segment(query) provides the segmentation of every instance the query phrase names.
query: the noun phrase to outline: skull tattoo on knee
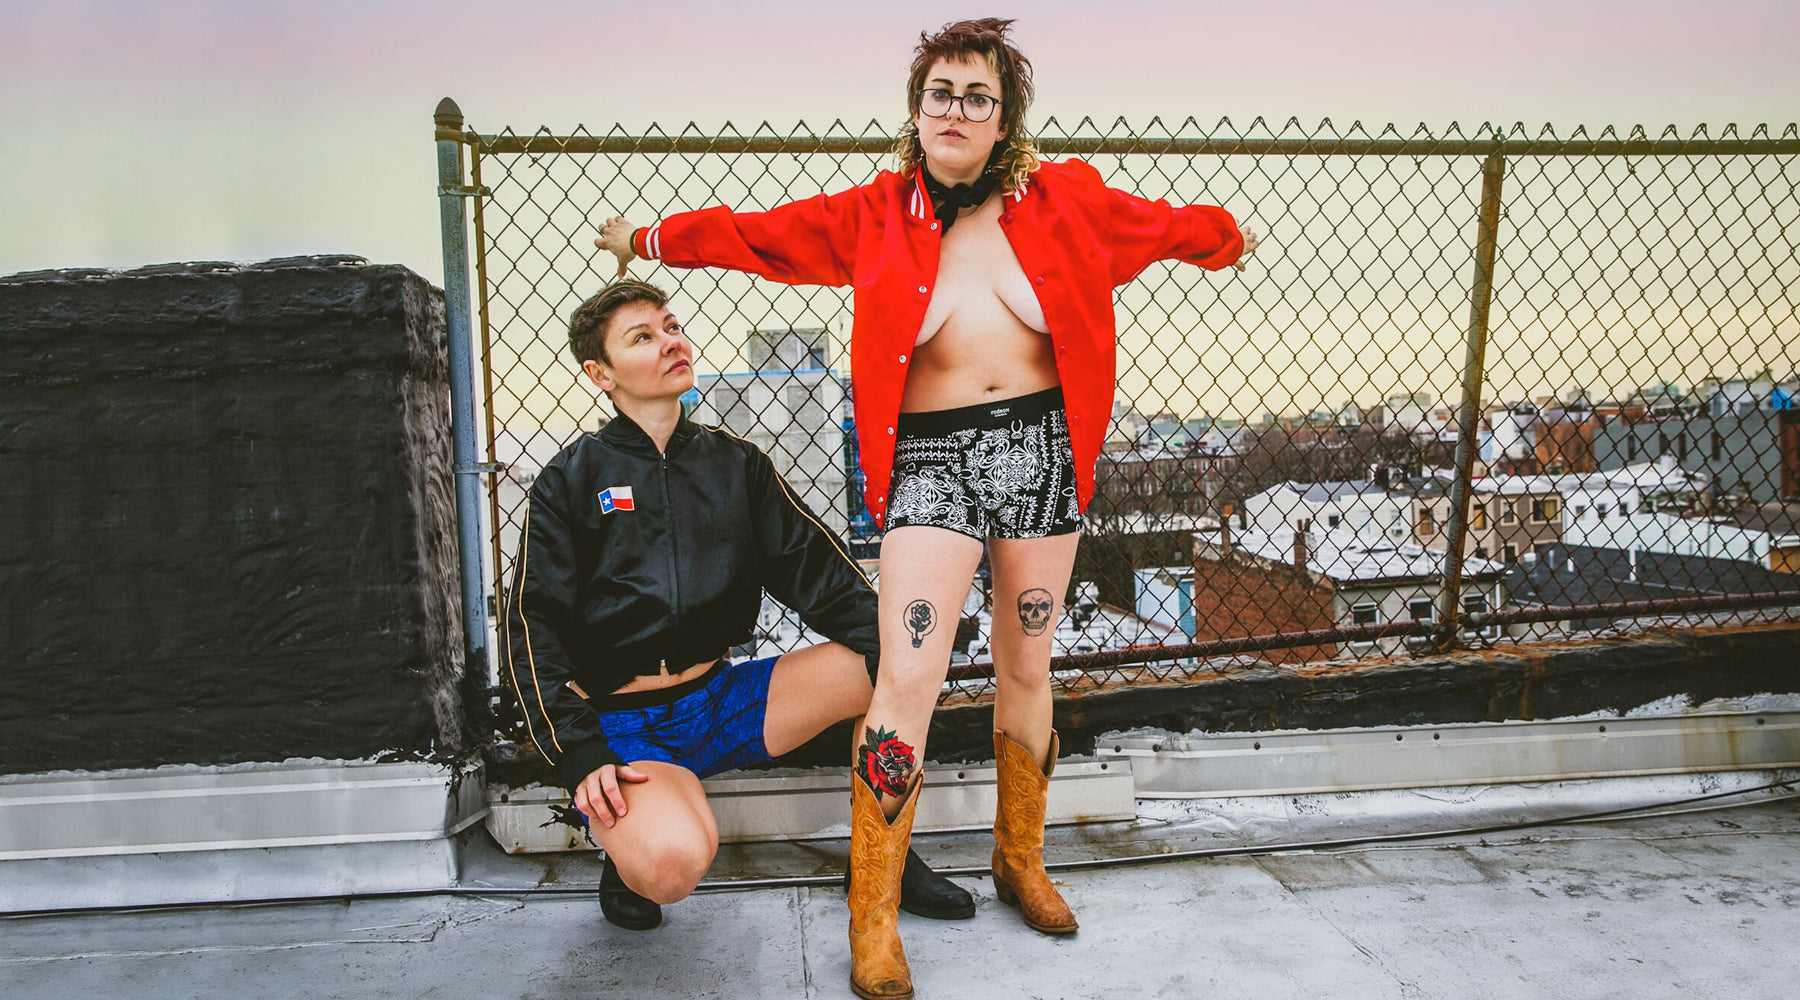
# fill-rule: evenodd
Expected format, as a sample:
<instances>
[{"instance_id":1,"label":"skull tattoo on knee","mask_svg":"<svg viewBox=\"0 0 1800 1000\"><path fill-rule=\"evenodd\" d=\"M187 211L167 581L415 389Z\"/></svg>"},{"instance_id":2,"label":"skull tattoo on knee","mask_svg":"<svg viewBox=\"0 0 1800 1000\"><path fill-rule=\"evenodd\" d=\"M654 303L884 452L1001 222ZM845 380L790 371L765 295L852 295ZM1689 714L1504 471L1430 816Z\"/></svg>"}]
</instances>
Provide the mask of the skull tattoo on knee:
<instances>
[{"instance_id":1,"label":"skull tattoo on knee","mask_svg":"<svg viewBox=\"0 0 1800 1000\"><path fill-rule=\"evenodd\" d=\"M1017 599L1017 610L1022 629L1028 635L1035 636L1043 634L1050 624L1055 602L1049 591L1041 588L1032 588L1022 592Z\"/></svg>"}]
</instances>

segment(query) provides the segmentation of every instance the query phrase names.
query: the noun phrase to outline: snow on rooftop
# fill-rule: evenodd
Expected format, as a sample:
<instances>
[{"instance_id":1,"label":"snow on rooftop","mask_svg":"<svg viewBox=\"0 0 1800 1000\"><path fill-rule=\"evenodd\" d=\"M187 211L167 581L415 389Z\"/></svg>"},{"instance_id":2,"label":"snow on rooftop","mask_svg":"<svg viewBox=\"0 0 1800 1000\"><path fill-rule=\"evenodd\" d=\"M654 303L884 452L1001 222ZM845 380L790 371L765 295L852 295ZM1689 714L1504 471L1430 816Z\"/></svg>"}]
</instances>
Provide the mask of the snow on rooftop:
<instances>
[{"instance_id":1,"label":"snow on rooftop","mask_svg":"<svg viewBox=\"0 0 1800 1000\"><path fill-rule=\"evenodd\" d=\"M1324 502L1353 496L1380 495L1387 493L1387 488L1367 480L1329 480L1318 482L1286 482L1281 485L1289 491L1299 495L1309 502Z\"/></svg>"},{"instance_id":2,"label":"snow on rooftop","mask_svg":"<svg viewBox=\"0 0 1800 1000\"><path fill-rule=\"evenodd\" d=\"M1308 531L1306 543L1307 569L1341 583L1348 583L1411 578L1426 580L1440 578L1444 570L1445 553L1424 548L1415 544L1363 539L1349 530ZM1271 561L1291 563L1295 553L1295 532L1289 530L1266 532L1252 530L1235 533L1230 540L1233 547ZM1469 576L1503 572L1503 563L1470 557L1464 560L1464 575Z\"/></svg>"}]
</instances>

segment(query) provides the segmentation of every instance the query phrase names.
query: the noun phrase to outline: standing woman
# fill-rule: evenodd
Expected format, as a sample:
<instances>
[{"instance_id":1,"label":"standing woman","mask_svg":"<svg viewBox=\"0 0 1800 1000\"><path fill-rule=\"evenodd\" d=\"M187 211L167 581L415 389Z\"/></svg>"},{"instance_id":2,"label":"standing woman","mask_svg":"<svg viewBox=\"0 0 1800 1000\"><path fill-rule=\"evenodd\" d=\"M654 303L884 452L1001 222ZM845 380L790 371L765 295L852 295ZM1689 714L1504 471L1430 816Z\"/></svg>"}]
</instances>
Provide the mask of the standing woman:
<instances>
[{"instance_id":1,"label":"standing woman","mask_svg":"<svg viewBox=\"0 0 1800 1000\"><path fill-rule=\"evenodd\" d=\"M1047 664L1115 391L1115 326L1112 291L1158 259L1178 259L1213 271L1235 265L1257 244L1223 209L1152 202L1105 186L1096 170L1081 161L1041 161L1024 123L1033 88L1029 61L1007 39L1008 19L957 22L920 42L906 87L910 113L896 149L900 167L856 188L749 214L720 207L675 215L642 230L615 216L595 243L626 263L643 256L676 267L725 267L792 284L853 285L852 381L867 506L883 528L879 590L880 672L854 761L850 899L853 990L871 1000L912 996L910 975L896 925L899 882L915 811L930 719L946 675L957 615L986 547L993 578L994 741L999 779L993 870L997 894L1039 932L1072 933L1076 919L1044 872L1041 856L1047 782L1058 753Z\"/></svg>"}]
</instances>

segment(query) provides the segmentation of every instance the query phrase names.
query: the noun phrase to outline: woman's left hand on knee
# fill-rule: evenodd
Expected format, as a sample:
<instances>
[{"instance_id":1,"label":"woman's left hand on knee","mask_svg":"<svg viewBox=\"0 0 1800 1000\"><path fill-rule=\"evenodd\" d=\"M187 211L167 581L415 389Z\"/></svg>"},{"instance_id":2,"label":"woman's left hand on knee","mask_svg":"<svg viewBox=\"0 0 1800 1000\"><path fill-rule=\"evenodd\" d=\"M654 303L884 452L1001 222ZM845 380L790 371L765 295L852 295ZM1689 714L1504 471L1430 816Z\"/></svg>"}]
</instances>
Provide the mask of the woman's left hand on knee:
<instances>
[{"instance_id":1,"label":"woman's left hand on knee","mask_svg":"<svg viewBox=\"0 0 1800 1000\"><path fill-rule=\"evenodd\" d=\"M610 828L627 813L627 805L619 782L638 783L649 781L649 776L628 765L607 764L590 773L577 788L574 797L575 807L591 821L598 821L603 827Z\"/></svg>"}]
</instances>

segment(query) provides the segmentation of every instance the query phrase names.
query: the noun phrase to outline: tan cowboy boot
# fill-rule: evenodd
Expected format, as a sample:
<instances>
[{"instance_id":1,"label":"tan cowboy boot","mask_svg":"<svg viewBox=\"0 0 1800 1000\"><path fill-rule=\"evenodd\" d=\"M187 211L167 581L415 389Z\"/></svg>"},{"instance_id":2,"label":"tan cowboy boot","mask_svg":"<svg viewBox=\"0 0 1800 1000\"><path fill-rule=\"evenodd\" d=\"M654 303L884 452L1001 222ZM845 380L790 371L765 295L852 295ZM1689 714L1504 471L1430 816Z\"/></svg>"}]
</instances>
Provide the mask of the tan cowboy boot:
<instances>
[{"instance_id":1,"label":"tan cowboy boot","mask_svg":"<svg viewBox=\"0 0 1800 1000\"><path fill-rule=\"evenodd\" d=\"M1019 907L1027 926L1044 933L1063 934L1077 931L1077 920L1044 871L1042 855L1048 781L1058 754L1059 740L1052 730L1047 762L1040 766L1024 747L997 730L993 733L998 781L998 804L994 828L995 844L991 864L997 895L1001 902Z\"/></svg>"},{"instance_id":2,"label":"tan cowboy boot","mask_svg":"<svg viewBox=\"0 0 1800 1000\"><path fill-rule=\"evenodd\" d=\"M915 777L902 808L890 823L884 815L873 791L861 777L852 776L852 827L850 857L852 875L848 896L850 913L849 934L852 961L851 984L853 991L865 1000L902 1000L913 996L910 972L897 927L901 880L922 780L921 774Z\"/></svg>"}]
</instances>

